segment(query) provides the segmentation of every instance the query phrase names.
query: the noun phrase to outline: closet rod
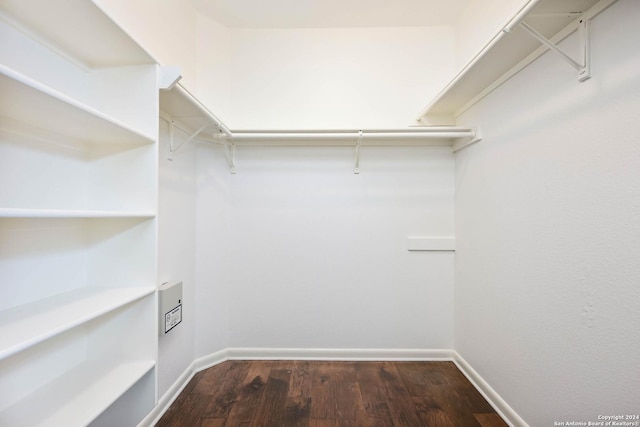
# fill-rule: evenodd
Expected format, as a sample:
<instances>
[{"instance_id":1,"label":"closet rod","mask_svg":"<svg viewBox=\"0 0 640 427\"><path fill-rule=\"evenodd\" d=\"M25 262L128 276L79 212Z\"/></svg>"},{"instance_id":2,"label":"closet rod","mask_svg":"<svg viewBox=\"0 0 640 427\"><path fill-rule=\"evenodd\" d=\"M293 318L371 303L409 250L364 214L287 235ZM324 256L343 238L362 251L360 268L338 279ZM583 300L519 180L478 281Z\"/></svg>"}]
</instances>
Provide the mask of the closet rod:
<instances>
[{"instance_id":1,"label":"closet rod","mask_svg":"<svg viewBox=\"0 0 640 427\"><path fill-rule=\"evenodd\" d=\"M393 131L379 132L356 131L350 132L245 132L233 131L230 139L234 141L262 141L285 140L347 140L351 139L356 140L360 137L364 140L416 140L442 138L457 138L474 137L476 133L472 130L462 129L457 129L453 131L444 131L442 130L429 132L419 131L413 132Z\"/></svg>"}]
</instances>

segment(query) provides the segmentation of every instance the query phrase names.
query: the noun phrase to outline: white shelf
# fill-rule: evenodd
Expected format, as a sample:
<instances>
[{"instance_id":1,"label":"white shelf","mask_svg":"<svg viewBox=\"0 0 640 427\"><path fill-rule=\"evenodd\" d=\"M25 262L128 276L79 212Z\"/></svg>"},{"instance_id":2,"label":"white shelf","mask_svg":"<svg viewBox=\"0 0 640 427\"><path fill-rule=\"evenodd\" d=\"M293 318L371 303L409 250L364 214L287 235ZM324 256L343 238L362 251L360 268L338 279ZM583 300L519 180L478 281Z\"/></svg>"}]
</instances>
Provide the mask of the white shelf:
<instances>
[{"instance_id":1,"label":"white shelf","mask_svg":"<svg viewBox=\"0 0 640 427\"><path fill-rule=\"evenodd\" d=\"M33 38L88 68L150 64L155 63L154 59L94 4L88 0L3 0L0 7L4 19Z\"/></svg>"},{"instance_id":2,"label":"white shelf","mask_svg":"<svg viewBox=\"0 0 640 427\"><path fill-rule=\"evenodd\" d=\"M116 143L149 144L154 143L154 136L144 134L117 120L54 89L0 64L0 92L2 96L0 103L0 124L8 118L10 123L16 122L31 125L58 135L63 135L75 141L98 143Z\"/></svg>"},{"instance_id":3,"label":"white shelf","mask_svg":"<svg viewBox=\"0 0 640 427\"><path fill-rule=\"evenodd\" d=\"M31 303L5 310L0 313L0 317L4 318L3 332L0 338L0 360L8 357L26 349L45 340L153 293L155 289L150 287L128 288L98 288L86 287Z\"/></svg>"},{"instance_id":4,"label":"white shelf","mask_svg":"<svg viewBox=\"0 0 640 427\"><path fill-rule=\"evenodd\" d=\"M530 0L522 10L522 14L516 15L506 27L510 31L500 31L467 66L462 69L453 79L423 110L417 120L426 124L440 124L444 122L450 122L492 91L548 50L518 25L523 20L539 31L543 35L557 44L577 29L580 17L590 18L614 2L616 0ZM567 73L576 73L571 67L567 66Z\"/></svg>"},{"instance_id":5,"label":"white shelf","mask_svg":"<svg viewBox=\"0 0 640 427\"><path fill-rule=\"evenodd\" d=\"M95 419L123 394L155 366L155 361L141 361L113 364L103 361L88 361L77 366L22 400L0 413L0 425L9 426L54 427L67 426L86 426Z\"/></svg>"},{"instance_id":6,"label":"white shelf","mask_svg":"<svg viewBox=\"0 0 640 427\"><path fill-rule=\"evenodd\" d=\"M160 90L160 109L163 117L168 120L175 120L179 122L185 132L193 133L203 128L211 135L215 131L231 136L231 132L227 129L225 125L194 96L186 89L178 83L170 90Z\"/></svg>"},{"instance_id":7,"label":"white shelf","mask_svg":"<svg viewBox=\"0 0 640 427\"><path fill-rule=\"evenodd\" d=\"M151 218L155 217L155 213L147 211L104 211L82 210L66 210L44 209L22 209L0 208L0 218Z\"/></svg>"}]
</instances>

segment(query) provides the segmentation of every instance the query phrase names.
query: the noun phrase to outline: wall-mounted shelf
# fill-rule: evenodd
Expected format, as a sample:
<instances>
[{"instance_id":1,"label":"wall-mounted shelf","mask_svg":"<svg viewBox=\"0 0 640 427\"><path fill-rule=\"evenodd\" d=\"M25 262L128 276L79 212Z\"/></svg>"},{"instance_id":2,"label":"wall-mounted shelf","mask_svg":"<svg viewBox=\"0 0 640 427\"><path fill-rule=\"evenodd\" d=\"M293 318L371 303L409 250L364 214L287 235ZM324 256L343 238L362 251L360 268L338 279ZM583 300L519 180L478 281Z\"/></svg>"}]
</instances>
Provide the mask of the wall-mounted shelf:
<instances>
[{"instance_id":1,"label":"wall-mounted shelf","mask_svg":"<svg viewBox=\"0 0 640 427\"><path fill-rule=\"evenodd\" d=\"M0 312L5 322L3 334L0 338L0 360L24 350L47 339L55 336L107 313L153 293L156 289L143 287L133 288L98 288L87 287L51 297L32 303L19 306Z\"/></svg>"},{"instance_id":2,"label":"wall-mounted shelf","mask_svg":"<svg viewBox=\"0 0 640 427\"><path fill-rule=\"evenodd\" d=\"M455 237L407 237L407 249L410 251L455 251Z\"/></svg>"},{"instance_id":3,"label":"wall-mounted shelf","mask_svg":"<svg viewBox=\"0 0 640 427\"><path fill-rule=\"evenodd\" d=\"M157 357L157 225L156 220L158 169L157 147L158 119L158 68L155 61L90 0L1 0L0 5L0 232L0 275L3 279L0 310L6 325L0 339L0 425L85 426L96 420L99 425L136 425L154 406L157 392L155 369Z\"/></svg>"},{"instance_id":4,"label":"wall-mounted shelf","mask_svg":"<svg viewBox=\"0 0 640 427\"><path fill-rule=\"evenodd\" d=\"M153 64L157 62L93 3L87 0L3 0L0 6L0 18L68 59L85 68L96 68L131 65Z\"/></svg>"},{"instance_id":5,"label":"wall-mounted shelf","mask_svg":"<svg viewBox=\"0 0 640 427\"><path fill-rule=\"evenodd\" d=\"M99 211L77 210L34 209L20 209L0 208L0 218L151 218L155 217L155 212L145 211Z\"/></svg>"},{"instance_id":6,"label":"wall-mounted shelf","mask_svg":"<svg viewBox=\"0 0 640 427\"><path fill-rule=\"evenodd\" d=\"M210 135L214 133L221 133L227 136L231 136L231 132L220 119L216 117L213 113L183 86L178 83L173 86L170 90L160 90L160 107L161 117L166 120L172 122L187 134L197 136L206 130Z\"/></svg>"},{"instance_id":7,"label":"wall-mounted shelf","mask_svg":"<svg viewBox=\"0 0 640 427\"><path fill-rule=\"evenodd\" d=\"M0 63L0 92L2 96L0 103L0 124L20 132L25 128L37 128L36 133L47 134L49 139L70 139L80 142L107 144L119 143L150 144L154 142L154 136L145 134L98 110L5 66ZM68 125L73 122L73 126Z\"/></svg>"},{"instance_id":8,"label":"wall-mounted shelf","mask_svg":"<svg viewBox=\"0 0 640 427\"><path fill-rule=\"evenodd\" d=\"M559 43L579 28L581 20L590 20L617 0L530 0L522 9L481 51L470 63L466 65L419 115L418 123L430 125L454 123L457 117L540 56L549 50L519 25L523 21L535 29L543 36L555 44ZM567 67L567 73L572 72L571 67Z\"/></svg>"},{"instance_id":9,"label":"wall-mounted shelf","mask_svg":"<svg viewBox=\"0 0 640 427\"><path fill-rule=\"evenodd\" d=\"M7 426L49 426L53 427L66 426L87 426L156 365L154 361L134 361L115 364L103 360L83 362L0 413L0 424Z\"/></svg>"},{"instance_id":10,"label":"wall-mounted shelf","mask_svg":"<svg viewBox=\"0 0 640 427\"><path fill-rule=\"evenodd\" d=\"M419 126L400 129L349 129L257 130L230 130L194 96L179 84L175 84L172 89L160 91L160 116L169 124L170 157L182 147L195 138L224 145L227 150L227 158L231 172L235 174L235 148L240 146L351 146L356 148L355 173L359 173L359 150L361 146L452 146L455 151L482 139L479 129L473 129L450 126ZM174 133L176 127L189 136L178 144L175 140Z\"/></svg>"}]
</instances>

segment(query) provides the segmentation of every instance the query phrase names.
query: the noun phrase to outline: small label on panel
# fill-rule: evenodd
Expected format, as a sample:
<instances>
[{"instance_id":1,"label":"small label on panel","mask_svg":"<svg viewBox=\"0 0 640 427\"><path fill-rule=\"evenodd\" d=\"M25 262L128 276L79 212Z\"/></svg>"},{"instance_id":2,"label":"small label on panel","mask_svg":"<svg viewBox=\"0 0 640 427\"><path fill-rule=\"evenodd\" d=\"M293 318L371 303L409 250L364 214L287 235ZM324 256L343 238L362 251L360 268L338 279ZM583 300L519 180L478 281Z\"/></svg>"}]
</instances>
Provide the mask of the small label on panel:
<instances>
[{"instance_id":1,"label":"small label on panel","mask_svg":"<svg viewBox=\"0 0 640 427\"><path fill-rule=\"evenodd\" d=\"M165 333L169 332L172 329L179 324L182 320L182 306L181 304L176 307L170 311L165 314Z\"/></svg>"}]
</instances>

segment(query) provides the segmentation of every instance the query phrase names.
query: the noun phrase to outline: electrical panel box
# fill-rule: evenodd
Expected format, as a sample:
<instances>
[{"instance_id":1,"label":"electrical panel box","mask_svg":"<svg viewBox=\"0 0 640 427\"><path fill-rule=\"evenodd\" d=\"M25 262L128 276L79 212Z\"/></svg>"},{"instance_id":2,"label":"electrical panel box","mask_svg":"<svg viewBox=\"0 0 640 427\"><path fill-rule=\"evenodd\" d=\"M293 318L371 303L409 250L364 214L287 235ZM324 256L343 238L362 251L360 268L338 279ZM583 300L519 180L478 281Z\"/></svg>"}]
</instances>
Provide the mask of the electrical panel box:
<instances>
[{"instance_id":1,"label":"electrical panel box","mask_svg":"<svg viewBox=\"0 0 640 427\"><path fill-rule=\"evenodd\" d=\"M182 282L166 282L161 285L158 292L159 298L159 334L164 335L181 323L182 319Z\"/></svg>"}]
</instances>

